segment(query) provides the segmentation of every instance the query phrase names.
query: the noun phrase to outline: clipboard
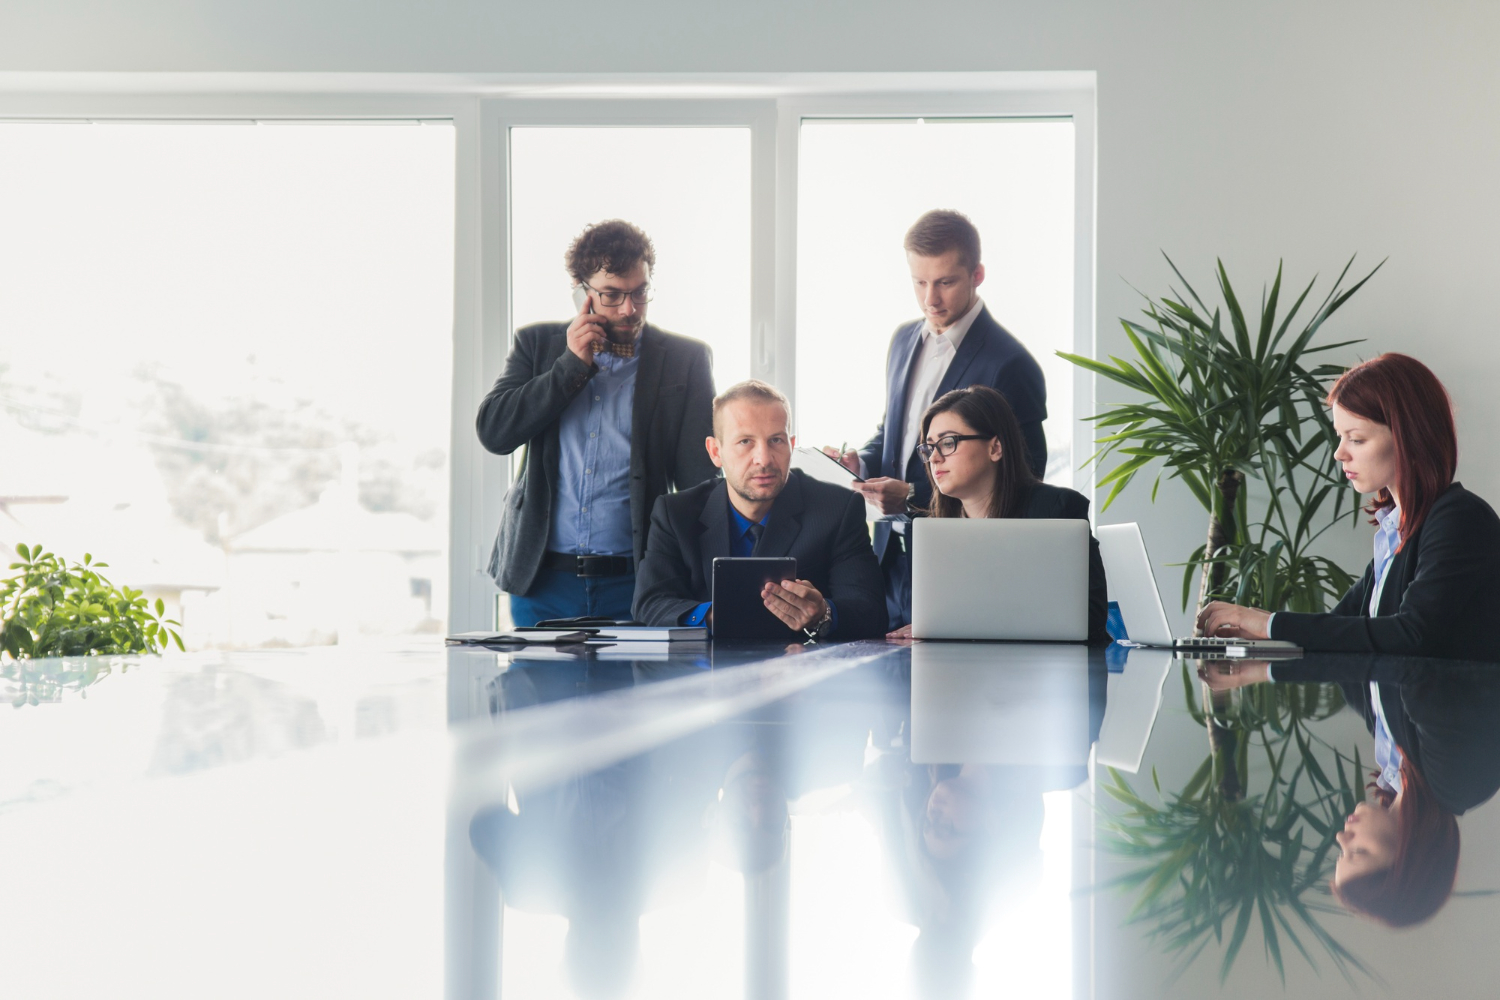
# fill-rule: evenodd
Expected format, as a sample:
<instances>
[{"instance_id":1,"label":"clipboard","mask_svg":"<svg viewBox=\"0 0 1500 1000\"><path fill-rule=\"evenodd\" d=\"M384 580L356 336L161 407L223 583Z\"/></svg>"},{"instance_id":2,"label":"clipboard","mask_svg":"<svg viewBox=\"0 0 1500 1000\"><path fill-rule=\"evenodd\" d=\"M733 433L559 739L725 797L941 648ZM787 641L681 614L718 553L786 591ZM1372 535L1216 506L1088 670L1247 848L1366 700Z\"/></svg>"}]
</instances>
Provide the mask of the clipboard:
<instances>
[{"instance_id":1,"label":"clipboard","mask_svg":"<svg viewBox=\"0 0 1500 1000\"><path fill-rule=\"evenodd\" d=\"M817 448L799 446L794 448L790 466L817 480L848 488L854 483L863 482L857 475L851 472L840 462L832 458Z\"/></svg>"},{"instance_id":2,"label":"clipboard","mask_svg":"<svg viewBox=\"0 0 1500 1000\"><path fill-rule=\"evenodd\" d=\"M828 456L819 449L801 446L793 448L790 465L810 478L851 490L854 484L865 481L842 465L839 461ZM878 521L885 517L880 509L866 500L867 521Z\"/></svg>"}]
</instances>

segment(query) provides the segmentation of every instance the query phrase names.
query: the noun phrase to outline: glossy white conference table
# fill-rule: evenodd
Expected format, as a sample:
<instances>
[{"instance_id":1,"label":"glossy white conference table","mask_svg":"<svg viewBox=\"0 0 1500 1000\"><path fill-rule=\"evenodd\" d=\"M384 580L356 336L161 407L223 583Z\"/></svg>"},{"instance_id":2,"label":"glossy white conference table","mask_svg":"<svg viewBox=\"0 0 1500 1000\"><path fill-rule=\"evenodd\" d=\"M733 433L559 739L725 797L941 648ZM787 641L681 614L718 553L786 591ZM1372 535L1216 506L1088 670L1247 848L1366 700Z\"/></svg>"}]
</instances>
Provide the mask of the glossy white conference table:
<instances>
[{"instance_id":1,"label":"glossy white conference table","mask_svg":"<svg viewBox=\"0 0 1500 1000\"><path fill-rule=\"evenodd\" d=\"M1134 866L1111 847L1122 805L1104 793L1110 762L1141 797L1157 805L1182 791L1211 752L1194 666L1154 652L1021 644L870 642L795 649L701 644L635 658L620 647L583 657L428 646L209 654L118 661L97 677L75 660L5 665L0 689L22 705L0 710L0 995L8 997L824 997L993 996L1060 997L1263 996L1283 990L1257 926L1220 985L1225 942L1211 941L1178 980L1158 922L1127 919L1136 896L1090 888ZM1487 995L1497 905L1490 896L1460 896L1426 926L1397 936L1340 912L1322 915L1323 926L1369 968L1345 981L1314 941L1315 970L1281 937L1288 996ZM1370 753L1368 733L1350 711L1327 714L1335 684L1280 687L1283 717L1311 737L1309 754ZM1465 815L1459 890L1500 888L1492 803ZM1251 800L1273 781L1250 755L1241 776ZM1235 727L1248 697L1237 693L1215 709Z\"/></svg>"}]
</instances>

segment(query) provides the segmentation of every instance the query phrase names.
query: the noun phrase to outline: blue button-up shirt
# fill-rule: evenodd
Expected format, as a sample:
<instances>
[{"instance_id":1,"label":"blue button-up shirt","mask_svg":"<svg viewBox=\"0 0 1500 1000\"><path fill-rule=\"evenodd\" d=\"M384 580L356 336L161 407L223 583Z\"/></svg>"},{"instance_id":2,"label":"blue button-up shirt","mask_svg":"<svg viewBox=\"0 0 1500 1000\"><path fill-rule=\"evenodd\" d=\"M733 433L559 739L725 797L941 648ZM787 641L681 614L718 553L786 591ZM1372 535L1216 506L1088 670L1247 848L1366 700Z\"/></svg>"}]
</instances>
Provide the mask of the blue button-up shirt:
<instances>
[{"instance_id":1,"label":"blue button-up shirt","mask_svg":"<svg viewBox=\"0 0 1500 1000\"><path fill-rule=\"evenodd\" d=\"M570 554L629 555L634 552L629 495L633 401L640 356L626 358L604 352L593 359L599 371L561 414L559 431L560 453L558 488L547 547L552 551Z\"/></svg>"}]
</instances>

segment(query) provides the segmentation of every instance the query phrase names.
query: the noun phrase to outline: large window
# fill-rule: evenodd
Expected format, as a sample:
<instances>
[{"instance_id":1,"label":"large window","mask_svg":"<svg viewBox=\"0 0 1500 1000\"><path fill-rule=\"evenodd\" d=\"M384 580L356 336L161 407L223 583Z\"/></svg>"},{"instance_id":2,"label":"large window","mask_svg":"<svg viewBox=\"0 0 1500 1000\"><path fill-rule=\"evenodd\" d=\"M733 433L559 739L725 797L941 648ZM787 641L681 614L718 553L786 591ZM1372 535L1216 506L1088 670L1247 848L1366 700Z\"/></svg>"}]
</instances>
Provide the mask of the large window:
<instances>
[{"instance_id":1,"label":"large window","mask_svg":"<svg viewBox=\"0 0 1500 1000\"><path fill-rule=\"evenodd\" d=\"M37 543L72 559L89 554L110 564L109 577L165 599L191 647L294 646L439 632L447 617L448 464L454 266L454 129L446 124L259 124L0 124L0 544Z\"/></svg>"},{"instance_id":2,"label":"large window","mask_svg":"<svg viewBox=\"0 0 1500 1000\"><path fill-rule=\"evenodd\" d=\"M1089 74L915 74L603 79L595 75L508 80L500 90L459 79L425 94L287 92L284 80L235 94L212 95L186 79L175 94L117 91L0 96L0 545L26 541L109 560L119 580L168 599L197 646L293 645L496 625L496 591L485 570L512 464L485 453L473 434L474 411L503 366L516 327L572 316L563 251L587 223L622 217L642 226L657 245L651 322L711 345L718 388L753 375L789 391L802 444L862 444L881 420L889 334L918 314L900 241L908 225L933 206L964 210L984 236L985 303L1042 365L1048 386L1048 478L1086 489L1088 377L1056 360L1054 351L1093 349L1094 84Z\"/></svg>"},{"instance_id":3,"label":"large window","mask_svg":"<svg viewBox=\"0 0 1500 1000\"><path fill-rule=\"evenodd\" d=\"M796 352L798 431L804 443L818 445L859 444L872 434L884 411L886 354L892 332L900 323L920 317L901 241L906 230L923 212L940 207L965 213L980 230L986 276L979 291L994 319L1020 339L1043 368L1048 388L1048 479L1072 485L1072 370L1054 352L1074 349L1074 127L1071 120L910 118L877 120L803 120L798 151Z\"/></svg>"},{"instance_id":4,"label":"large window","mask_svg":"<svg viewBox=\"0 0 1500 1000\"><path fill-rule=\"evenodd\" d=\"M648 321L659 327L707 342L713 350L716 385L721 388L750 376L751 187L750 132L748 128L520 127L510 129L510 161L512 316L516 328L535 322L571 319L570 280L563 266L564 250L587 224L618 217L640 226L653 241L657 256Z\"/></svg>"}]
</instances>

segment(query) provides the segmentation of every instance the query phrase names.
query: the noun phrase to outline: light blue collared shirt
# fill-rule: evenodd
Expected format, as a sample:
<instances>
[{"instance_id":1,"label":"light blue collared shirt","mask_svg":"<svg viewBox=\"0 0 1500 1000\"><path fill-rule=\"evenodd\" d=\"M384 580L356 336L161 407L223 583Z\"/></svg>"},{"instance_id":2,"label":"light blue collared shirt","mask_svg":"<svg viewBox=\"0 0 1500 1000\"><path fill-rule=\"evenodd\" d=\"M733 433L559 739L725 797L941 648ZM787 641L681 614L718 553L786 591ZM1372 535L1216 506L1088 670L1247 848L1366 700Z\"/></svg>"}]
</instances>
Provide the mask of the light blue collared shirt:
<instances>
[{"instance_id":1,"label":"light blue collared shirt","mask_svg":"<svg viewBox=\"0 0 1500 1000\"><path fill-rule=\"evenodd\" d=\"M565 554L631 555L634 551L629 495L633 401L640 354L627 359L607 352L593 357L599 371L561 414L559 431L560 453L558 487L547 548Z\"/></svg>"},{"instance_id":2,"label":"light blue collared shirt","mask_svg":"<svg viewBox=\"0 0 1500 1000\"><path fill-rule=\"evenodd\" d=\"M1399 506L1376 512L1377 529L1374 541L1374 553L1373 572L1374 582L1368 612L1371 617L1376 617L1380 599L1389 569L1400 543L1399 531L1401 520L1401 512Z\"/></svg>"},{"instance_id":3,"label":"light blue collared shirt","mask_svg":"<svg viewBox=\"0 0 1500 1000\"><path fill-rule=\"evenodd\" d=\"M1372 680L1369 684L1375 718L1375 759L1380 771L1376 778L1376 785L1397 794L1402 791L1400 768L1403 754L1391 735L1383 707L1379 683Z\"/></svg>"},{"instance_id":4,"label":"light blue collared shirt","mask_svg":"<svg viewBox=\"0 0 1500 1000\"><path fill-rule=\"evenodd\" d=\"M1373 588L1368 610L1371 617L1375 617L1389 570L1400 541L1401 512L1399 506L1376 512L1377 530L1374 541ZM1376 779L1377 786L1398 794L1402 791L1400 768L1402 755L1390 732L1381 700L1380 684L1371 680L1370 690L1375 716L1375 758L1380 771Z\"/></svg>"}]
</instances>

